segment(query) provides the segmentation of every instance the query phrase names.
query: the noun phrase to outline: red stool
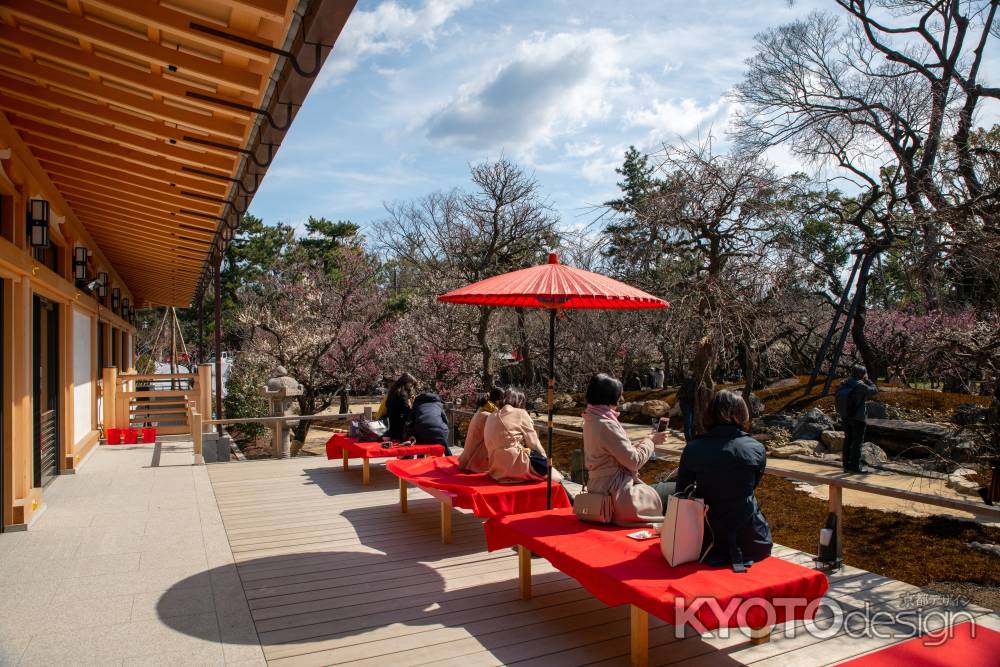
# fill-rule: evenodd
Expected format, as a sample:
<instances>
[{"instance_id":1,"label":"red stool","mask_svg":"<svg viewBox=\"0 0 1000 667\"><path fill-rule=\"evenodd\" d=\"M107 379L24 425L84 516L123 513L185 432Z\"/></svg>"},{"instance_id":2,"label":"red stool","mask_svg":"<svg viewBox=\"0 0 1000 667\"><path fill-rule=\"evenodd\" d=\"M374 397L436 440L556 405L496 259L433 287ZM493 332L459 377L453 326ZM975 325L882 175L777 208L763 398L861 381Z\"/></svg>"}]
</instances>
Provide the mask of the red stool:
<instances>
[{"instance_id":1,"label":"red stool","mask_svg":"<svg viewBox=\"0 0 1000 667\"><path fill-rule=\"evenodd\" d=\"M155 443L156 439L157 431L157 427L143 427L141 431L142 431L142 443Z\"/></svg>"},{"instance_id":2,"label":"red stool","mask_svg":"<svg viewBox=\"0 0 1000 667\"><path fill-rule=\"evenodd\" d=\"M138 439L139 435L139 429L133 428L123 429L124 432L123 439L124 444L137 444Z\"/></svg>"},{"instance_id":3,"label":"red stool","mask_svg":"<svg viewBox=\"0 0 1000 667\"><path fill-rule=\"evenodd\" d=\"M110 445L116 445L121 444L122 440L122 429L116 428L108 428L105 432L107 444Z\"/></svg>"}]
</instances>

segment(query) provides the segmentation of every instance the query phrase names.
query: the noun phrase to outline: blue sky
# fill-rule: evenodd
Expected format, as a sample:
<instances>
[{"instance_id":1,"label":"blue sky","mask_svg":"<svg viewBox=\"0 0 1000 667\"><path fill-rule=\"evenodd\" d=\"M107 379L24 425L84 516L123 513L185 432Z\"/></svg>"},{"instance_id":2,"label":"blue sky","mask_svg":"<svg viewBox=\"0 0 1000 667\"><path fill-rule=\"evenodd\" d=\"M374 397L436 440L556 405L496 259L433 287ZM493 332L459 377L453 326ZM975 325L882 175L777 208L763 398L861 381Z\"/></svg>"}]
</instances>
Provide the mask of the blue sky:
<instances>
[{"instance_id":1,"label":"blue sky","mask_svg":"<svg viewBox=\"0 0 1000 667\"><path fill-rule=\"evenodd\" d=\"M383 215L383 202L410 199L435 191L467 186L468 163L505 154L533 172L566 226L586 225L596 217L592 207L616 195L616 167L629 143L645 149L710 131L723 136L732 109L725 95L741 78L755 32L807 15L819 2L768 0L712 2L661 0L413 0L360 1L252 203L251 212L267 221L301 225L309 215L354 220L366 231Z\"/></svg>"}]
</instances>

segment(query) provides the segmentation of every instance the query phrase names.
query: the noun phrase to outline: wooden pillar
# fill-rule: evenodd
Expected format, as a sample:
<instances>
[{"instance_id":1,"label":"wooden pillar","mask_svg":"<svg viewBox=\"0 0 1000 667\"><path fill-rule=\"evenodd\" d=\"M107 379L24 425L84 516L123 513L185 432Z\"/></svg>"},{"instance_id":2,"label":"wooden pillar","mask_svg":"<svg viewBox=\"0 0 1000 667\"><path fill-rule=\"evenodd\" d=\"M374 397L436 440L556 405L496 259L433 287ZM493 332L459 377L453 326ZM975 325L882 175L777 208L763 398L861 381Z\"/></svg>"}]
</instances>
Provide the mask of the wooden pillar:
<instances>
[{"instance_id":1,"label":"wooden pillar","mask_svg":"<svg viewBox=\"0 0 1000 667\"><path fill-rule=\"evenodd\" d=\"M201 363L198 367L197 387L198 393L199 410L204 420L212 418L211 364L205 363Z\"/></svg>"},{"instance_id":2,"label":"wooden pillar","mask_svg":"<svg viewBox=\"0 0 1000 667\"><path fill-rule=\"evenodd\" d=\"M198 334L198 361L199 365L203 364L205 359L204 319L204 299L203 294L199 292L197 308Z\"/></svg>"},{"instance_id":3,"label":"wooden pillar","mask_svg":"<svg viewBox=\"0 0 1000 667\"><path fill-rule=\"evenodd\" d=\"M199 464L204 463L203 452L203 436L202 415L196 410L190 410L190 427L193 445L194 463Z\"/></svg>"},{"instance_id":4,"label":"wooden pillar","mask_svg":"<svg viewBox=\"0 0 1000 667\"><path fill-rule=\"evenodd\" d=\"M117 428L118 424L116 403L118 399L117 382L117 368L110 366L103 369L102 374L103 396L103 419L105 431L109 428Z\"/></svg>"},{"instance_id":5,"label":"wooden pillar","mask_svg":"<svg viewBox=\"0 0 1000 667\"><path fill-rule=\"evenodd\" d=\"M60 435L57 456L57 471L62 471L71 466L75 443L74 394L73 370L74 366L73 342L74 338L74 310L71 304L58 304L56 308L58 315L59 354L58 365L58 378L60 390L59 404L60 425L59 423Z\"/></svg>"},{"instance_id":6,"label":"wooden pillar","mask_svg":"<svg viewBox=\"0 0 1000 667\"><path fill-rule=\"evenodd\" d=\"M33 431L33 376L34 368L32 362L32 291L28 277L24 277L12 286L11 367L13 390L11 396L11 433L9 458L10 466L5 466L5 470L10 470L10 492L12 496L11 519L8 523L25 523L33 510L26 503L32 492L33 482L33 470L32 451L34 438ZM13 502L21 502L17 507Z\"/></svg>"},{"instance_id":7,"label":"wooden pillar","mask_svg":"<svg viewBox=\"0 0 1000 667\"><path fill-rule=\"evenodd\" d=\"M344 472L349 470L349 454L346 449L342 449L343 467Z\"/></svg>"},{"instance_id":8,"label":"wooden pillar","mask_svg":"<svg viewBox=\"0 0 1000 667\"><path fill-rule=\"evenodd\" d=\"M520 594L522 599L527 600L531 599L532 595L531 584L531 551L522 545L518 545L519 588Z\"/></svg>"},{"instance_id":9,"label":"wooden pillar","mask_svg":"<svg viewBox=\"0 0 1000 667\"><path fill-rule=\"evenodd\" d=\"M370 459L364 456L362 465L363 467L363 485L370 485Z\"/></svg>"},{"instance_id":10,"label":"wooden pillar","mask_svg":"<svg viewBox=\"0 0 1000 667\"><path fill-rule=\"evenodd\" d=\"M214 318L215 376L216 414L218 419L222 419L224 415L222 394L223 388L221 351L221 252L214 264ZM217 432L221 436L223 432L222 424L217 424Z\"/></svg>"},{"instance_id":11,"label":"wooden pillar","mask_svg":"<svg viewBox=\"0 0 1000 667\"><path fill-rule=\"evenodd\" d=\"M770 625L762 628L750 628L750 643L753 645L760 645L769 642L771 637L772 628Z\"/></svg>"},{"instance_id":12,"label":"wooden pillar","mask_svg":"<svg viewBox=\"0 0 1000 667\"><path fill-rule=\"evenodd\" d=\"M408 513L407 481L403 478L399 478L399 489L400 507L401 513Z\"/></svg>"},{"instance_id":13,"label":"wooden pillar","mask_svg":"<svg viewBox=\"0 0 1000 667\"><path fill-rule=\"evenodd\" d=\"M828 511L835 514L837 518L836 529L834 537L836 545L836 558L839 562L843 556L843 542L842 538L843 532L843 514L842 495L843 491L842 487L831 484L828 484Z\"/></svg>"}]
</instances>

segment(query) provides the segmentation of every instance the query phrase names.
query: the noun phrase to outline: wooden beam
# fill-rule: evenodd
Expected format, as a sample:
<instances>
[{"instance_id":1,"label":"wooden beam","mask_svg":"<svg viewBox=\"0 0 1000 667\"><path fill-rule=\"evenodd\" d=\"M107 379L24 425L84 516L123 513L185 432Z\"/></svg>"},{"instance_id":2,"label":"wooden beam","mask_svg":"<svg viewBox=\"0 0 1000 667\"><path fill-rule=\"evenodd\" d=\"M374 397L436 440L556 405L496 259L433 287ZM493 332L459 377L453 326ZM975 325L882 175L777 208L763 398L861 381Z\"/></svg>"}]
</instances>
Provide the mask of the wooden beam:
<instances>
[{"instance_id":1,"label":"wooden beam","mask_svg":"<svg viewBox=\"0 0 1000 667\"><path fill-rule=\"evenodd\" d=\"M182 171L182 164L175 163L165 158L145 153L91 137L76 134L16 115L8 114L8 121L15 127L22 131L22 136L26 132L33 137L40 137L77 147L85 152L94 152L128 164L112 165L133 170L132 164L141 167L147 171L161 172L164 180L174 182L178 177L185 176L191 180L200 181L203 186L223 182L199 174ZM222 177L230 174L220 173Z\"/></svg>"},{"instance_id":2,"label":"wooden beam","mask_svg":"<svg viewBox=\"0 0 1000 667\"><path fill-rule=\"evenodd\" d=\"M152 120L128 112L115 109L110 106L92 102L39 85L28 83L0 73L0 89L30 101L43 102L77 114L82 114L92 120L107 122L117 127L136 131L141 134L159 138L182 146L186 136L190 135L227 144L228 140L210 135L206 136L199 132L182 129L159 120ZM195 144L200 151L230 157L234 155L233 151Z\"/></svg>"},{"instance_id":3,"label":"wooden beam","mask_svg":"<svg viewBox=\"0 0 1000 667\"><path fill-rule=\"evenodd\" d=\"M88 158L88 154L71 145L47 140L26 134L24 139L38 159L74 168L78 170L89 170L96 174L126 184L135 182L172 191L179 196L182 190L188 190L212 196L222 197L225 193L226 183L222 181L215 181L215 188L203 181L190 178L186 175L169 176L153 170L130 165L119 166L106 164L96 165Z\"/></svg>"},{"instance_id":4,"label":"wooden beam","mask_svg":"<svg viewBox=\"0 0 1000 667\"><path fill-rule=\"evenodd\" d=\"M196 198L177 195L176 190L171 193L165 188L145 188L133 184L123 187L123 183L99 176L86 174L64 166L42 161L43 166L54 183L69 183L88 188L104 197L127 203L137 200L142 204L156 208L168 205L183 207L209 214L219 214L222 205Z\"/></svg>"},{"instance_id":5,"label":"wooden beam","mask_svg":"<svg viewBox=\"0 0 1000 667\"><path fill-rule=\"evenodd\" d=\"M519 577L519 588L522 600L530 600L532 596L531 551L521 544L517 546L518 555Z\"/></svg>"},{"instance_id":6,"label":"wooden beam","mask_svg":"<svg viewBox=\"0 0 1000 667\"><path fill-rule=\"evenodd\" d=\"M113 126L99 123L7 95L0 102L0 109L13 113L22 118L30 118L43 124L68 130L74 133L113 143L120 146L146 152L172 160L201 168L208 167L231 173L235 169L237 154L221 155L203 152L190 148L191 144L171 144L162 140L150 139L140 135L118 129Z\"/></svg>"},{"instance_id":7,"label":"wooden beam","mask_svg":"<svg viewBox=\"0 0 1000 667\"><path fill-rule=\"evenodd\" d=\"M246 129L246 124L223 117L217 117L200 109L190 109L129 92L25 58L21 58L0 52L0 67L19 76L30 77L38 81L69 90L152 117L239 142L243 140Z\"/></svg>"},{"instance_id":8,"label":"wooden beam","mask_svg":"<svg viewBox=\"0 0 1000 667\"><path fill-rule=\"evenodd\" d=\"M284 20L286 7L286 0L216 0L221 4L234 9L240 9L260 16L273 21L281 22Z\"/></svg>"},{"instance_id":9,"label":"wooden beam","mask_svg":"<svg viewBox=\"0 0 1000 667\"><path fill-rule=\"evenodd\" d=\"M141 229L147 226L156 226L185 235L184 231L189 231L192 239L207 236L207 226L198 227L197 223L178 217L139 214L125 207L105 205L101 206L90 202L85 198L81 199L78 195L67 193L67 200L74 209L79 211L81 215L93 216L108 222L114 222L120 220L134 223ZM179 228L180 223L185 223L197 229Z\"/></svg>"},{"instance_id":10,"label":"wooden beam","mask_svg":"<svg viewBox=\"0 0 1000 667\"><path fill-rule=\"evenodd\" d=\"M140 233L130 233L120 234L116 232L101 232L103 247L111 249L116 252L120 251L125 252L132 250L138 247L147 247L161 253L158 261L166 264L177 262L195 267L199 267L203 262L196 259L197 254L207 254L195 248L184 246L166 245L177 243L172 239L164 239L160 242L155 236L147 234L144 236ZM179 257L181 252L192 255L190 257ZM150 265L146 266L151 270L156 270ZM117 240L109 240L113 238Z\"/></svg>"},{"instance_id":11,"label":"wooden beam","mask_svg":"<svg viewBox=\"0 0 1000 667\"><path fill-rule=\"evenodd\" d=\"M201 107L213 112L220 112L245 121L250 117L248 113L187 96L188 90L197 90L230 102L245 104L246 100L221 94L208 86L198 86L193 83L185 84L122 64L103 57L19 30L0 23L0 41L69 67L86 70L106 78L115 80L151 94L158 94L175 99L186 105Z\"/></svg>"},{"instance_id":12,"label":"wooden beam","mask_svg":"<svg viewBox=\"0 0 1000 667\"><path fill-rule=\"evenodd\" d=\"M67 34L113 51L119 51L130 57L149 61L169 70L207 80L215 84L222 84L258 96L262 87L262 76L245 69L239 69L179 50L165 47L150 41L100 23L29 0L5 0L2 10L19 18L55 31Z\"/></svg>"},{"instance_id":13,"label":"wooden beam","mask_svg":"<svg viewBox=\"0 0 1000 667\"><path fill-rule=\"evenodd\" d=\"M58 187L60 191L69 198L85 201L92 205L111 211L121 211L152 219L169 219L196 225L193 218L181 213L178 209L171 210L172 207L160 207L156 208L142 205L128 200L124 201L113 198L109 198L96 194L92 188L85 185L76 185L69 183L64 183ZM203 235L202 231L191 234L194 236ZM204 222L211 224L212 220L205 219ZM205 229L210 227L206 224Z\"/></svg>"},{"instance_id":14,"label":"wooden beam","mask_svg":"<svg viewBox=\"0 0 1000 667\"><path fill-rule=\"evenodd\" d=\"M189 29L192 21L203 23L208 21L160 5L156 0L85 0L84 5L98 7L108 11L180 36L188 41L203 44L216 49L238 54L251 60L270 64L272 56L258 49L211 35ZM224 26L217 26L233 35L260 42L270 42L254 34L242 33Z\"/></svg>"}]
</instances>

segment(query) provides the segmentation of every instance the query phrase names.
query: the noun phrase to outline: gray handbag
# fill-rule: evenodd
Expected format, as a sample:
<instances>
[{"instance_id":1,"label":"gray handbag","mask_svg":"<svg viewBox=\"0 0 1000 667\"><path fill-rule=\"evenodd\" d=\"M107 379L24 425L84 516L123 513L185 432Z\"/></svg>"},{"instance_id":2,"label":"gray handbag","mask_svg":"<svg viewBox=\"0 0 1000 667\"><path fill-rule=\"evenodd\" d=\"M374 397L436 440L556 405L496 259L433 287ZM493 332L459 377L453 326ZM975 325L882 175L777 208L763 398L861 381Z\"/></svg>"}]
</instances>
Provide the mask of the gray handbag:
<instances>
[{"instance_id":1,"label":"gray handbag","mask_svg":"<svg viewBox=\"0 0 1000 667\"><path fill-rule=\"evenodd\" d=\"M613 516L613 499L611 493L593 493L586 490L586 485L573 499L573 511L581 521L604 524L611 524Z\"/></svg>"}]
</instances>

